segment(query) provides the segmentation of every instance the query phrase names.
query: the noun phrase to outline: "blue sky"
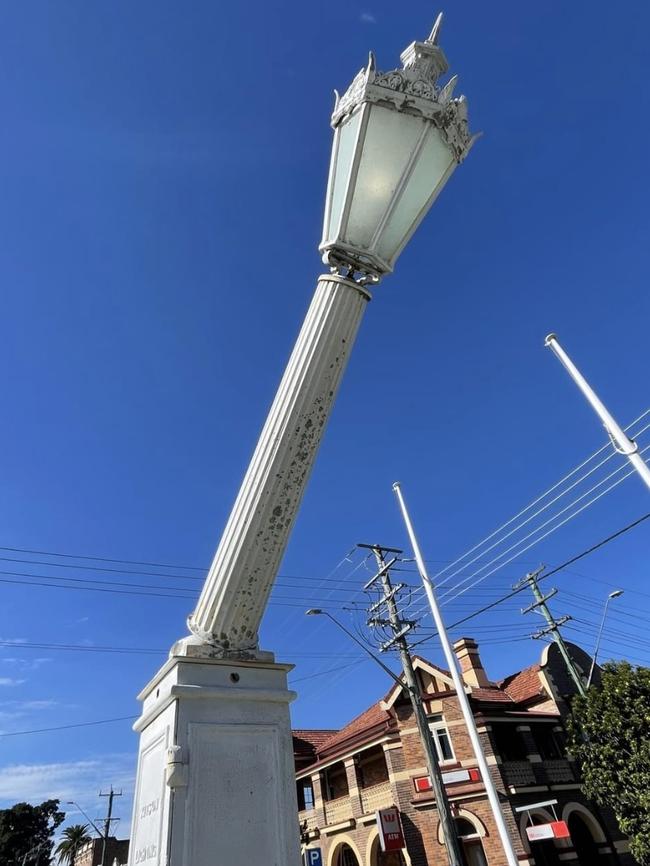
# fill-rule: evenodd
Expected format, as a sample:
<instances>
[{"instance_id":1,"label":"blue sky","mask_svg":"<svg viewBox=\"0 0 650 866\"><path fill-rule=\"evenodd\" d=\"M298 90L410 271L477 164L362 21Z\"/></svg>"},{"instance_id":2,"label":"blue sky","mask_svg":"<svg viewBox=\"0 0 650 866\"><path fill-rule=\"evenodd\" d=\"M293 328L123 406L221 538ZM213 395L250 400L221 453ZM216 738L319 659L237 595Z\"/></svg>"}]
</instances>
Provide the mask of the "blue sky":
<instances>
[{"instance_id":1,"label":"blue sky","mask_svg":"<svg viewBox=\"0 0 650 866\"><path fill-rule=\"evenodd\" d=\"M137 714L135 696L184 629L198 578L210 560L321 268L317 250L330 143L332 88L344 89L373 48L381 69L393 68L407 43L427 35L437 10L426 3L264 3L76 2L7 4L0 39L0 270L3 292L0 340L3 405L0 510L0 639L16 643L0 651L0 728L4 734ZM469 100L472 127L485 133L387 279L374 291L263 627L263 645L296 664L295 726L337 727L385 691L386 680L327 624L303 618L302 607L345 604L369 575L357 552L344 559L358 540L406 545L390 483L401 479L427 556L441 568L501 524L605 442L601 428L542 341L554 329L623 424L648 409L649 227L647 200L649 8L624 1L613 15L605 3L492 4L455 0L447 6L442 44ZM128 722L3 739L0 760L0 802L60 795L99 815L98 788L132 784L136 740ZM572 635L590 647L599 605L613 585L625 586L604 650L650 662L641 631L650 600L646 574L648 523L554 579L561 593L553 608L590 620ZM555 565L648 511L648 494L632 477L560 530L448 606L450 620L484 604L541 561ZM481 641L487 670L494 679L536 660L542 647L524 637L537 625L520 617L518 601L465 627ZM92 591L64 578L169 586L172 598ZM12 552L9 548L169 564L163 568ZM151 648L162 653L125 655L91 651L96 646ZM21 646L24 642L88 647L69 651ZM126 796L117 808L127 829L130 809ZM69 589L19 585L58 582ZM441 661L436 644L422 650Z\"/></svg>"}]
</instances>

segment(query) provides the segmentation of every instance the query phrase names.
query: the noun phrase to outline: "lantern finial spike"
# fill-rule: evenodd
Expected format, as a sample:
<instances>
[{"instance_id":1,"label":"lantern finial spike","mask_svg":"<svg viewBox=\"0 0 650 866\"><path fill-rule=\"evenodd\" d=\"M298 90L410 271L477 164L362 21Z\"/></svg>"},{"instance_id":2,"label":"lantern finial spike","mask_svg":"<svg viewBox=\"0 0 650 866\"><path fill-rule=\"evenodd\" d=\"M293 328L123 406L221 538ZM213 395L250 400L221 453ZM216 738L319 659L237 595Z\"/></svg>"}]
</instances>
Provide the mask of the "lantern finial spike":
<instances>
[{"instance_id":1,"label":"lantern finial spike","mask_svg":"<svg viewBox=\"0 0 650 866\"><path fill-rule=\"evenodd\" d=\"M431 32L426 42L433 45L437 45L440 32L444 17L443 12L440 12L437 17L434 24Z\"/></svg>"},{"instance_id":2,"label":"lantern finial spike","mask_svg":"<svg viewBox=\"0 0 650 866\"><path fill-rule=\"evenodd\" d=\"M377 62L375 59L375 55L373 51L368 52L368 64L366 67L366 80L370 82L375 80L375 73L377 70Z\"/></svg>"}]
</instances>

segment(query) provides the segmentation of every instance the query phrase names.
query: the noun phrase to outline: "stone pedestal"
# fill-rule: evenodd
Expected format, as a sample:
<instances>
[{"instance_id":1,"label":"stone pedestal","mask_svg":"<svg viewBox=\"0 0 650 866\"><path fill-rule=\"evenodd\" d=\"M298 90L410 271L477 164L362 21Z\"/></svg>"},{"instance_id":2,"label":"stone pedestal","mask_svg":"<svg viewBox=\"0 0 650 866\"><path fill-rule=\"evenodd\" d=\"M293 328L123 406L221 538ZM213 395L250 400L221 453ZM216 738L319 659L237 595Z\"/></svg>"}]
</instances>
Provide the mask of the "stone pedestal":
<instances>
[{"instance_id":1,"label":"stone pedestal","mask_svg":"<svg viewBox=\"0 0 650 866\"><path fill-rule=\"evenodd\" d=\"M138 697L142 702L142 715L134 727L141 734L129 862L129 866L248 866L259 862L267 866L300 866L299 837L289 707L296 694L288 690L286 676L293 666L270 662L172 656Z\"/></svg>"}]
</instances>

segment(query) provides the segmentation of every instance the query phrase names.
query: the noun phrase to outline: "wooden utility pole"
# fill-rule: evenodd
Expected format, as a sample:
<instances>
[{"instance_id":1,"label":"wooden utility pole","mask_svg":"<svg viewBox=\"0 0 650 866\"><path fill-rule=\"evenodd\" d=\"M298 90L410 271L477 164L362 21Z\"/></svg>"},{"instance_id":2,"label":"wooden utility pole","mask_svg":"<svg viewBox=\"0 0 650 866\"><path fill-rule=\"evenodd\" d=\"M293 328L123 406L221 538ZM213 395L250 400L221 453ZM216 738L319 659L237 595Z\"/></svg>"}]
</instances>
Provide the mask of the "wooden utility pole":
<instances>
[{"instance_id":1,"label":"wooden utility pole","mask_svg":"<svg viewBox=\"0 0 650 866\"><path fill-rule=\"evenodd\" d=\"M587 691L586 686L570 655L559 628L572 618L568 615L563 616L556 620L547 605L548 600L557 594L557 589L553 589L545 596L538 586L538 579L544 570L543 566L533 572L529 573L517 584L512 588L516 589L528 585L535 598L535 602L522 610L523 615L537 609L548 623L547 627L538 631L532 635L533 639L540 639L549 634L557 645L564 661L569 674L581 696L585 698Z\"/></svg>"},{"instance_id":2,"label":"wooden utility pole","mask_svg":"<svg viewBox=\"0 0 650 866\"><path fill-rule=\"evenodd\" d=\"M122 796L122 790L116 792L111 785L108 793L99 792L99 797L108 797L108 804L107 815L104 819L104 830L102 836L102 850L100 866L106 866L106 855L107 841L110 834L111 824L113 821L117 821L118 819L112 817L114 798L117 796Z\"/></svg>"},{"instance_id":3,"label":"wooden utility pole","mask_svg":"<svg viewBox=\"0 0 650 866\"><path fill-rule=\"evenodd\" d=\"M401 551L376 545L359 544L360 547L372 550L375 556L379 571L363 588L369 589L376 581L380 582L383 592L382 598L371 607L368 625L375 626L380 625L389 627L393 634L392 638L380 647L380 651L386 651L392 646L396 646L399 652L405 680L425 755L426 764L440 817L443 838L450 866L463 866L464 860L454 818L444 785L433 735L429 726L425 708L406 638L415 623L401 618L396 599L404 584L393 586L390 576L390 568L397 558L386 562L384 554L388 553L400 555ZM388 618L384 619L379 614L385 605Z\"/></svg>"}]
</instances>

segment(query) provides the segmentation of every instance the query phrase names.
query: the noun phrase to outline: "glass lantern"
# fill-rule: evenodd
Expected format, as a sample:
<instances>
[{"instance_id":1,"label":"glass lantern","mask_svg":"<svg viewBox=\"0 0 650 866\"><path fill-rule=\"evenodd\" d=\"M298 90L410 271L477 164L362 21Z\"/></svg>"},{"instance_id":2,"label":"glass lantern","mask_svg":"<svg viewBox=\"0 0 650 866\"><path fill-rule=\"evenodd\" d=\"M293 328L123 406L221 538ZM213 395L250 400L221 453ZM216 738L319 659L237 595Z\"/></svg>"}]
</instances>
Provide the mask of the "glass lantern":
<instances>
[{"instance_id":1,"label":"glass lantern","mask_svg":"<svg viewBox=\"0 0 650 866\"><path fill-rule=\"evenodd\" d=\"M466 98L453 96L456 75L443 87L437 87L438 78L448 70L448 63L437 41L442 18L440 14L427 41L412 43L401 55L403 68L385 73L377 72L372 54L366 68L360 71L343 97L337 98L332 120L334 135L325 213L323 238L319 248L325 262L335 270L344 268L353 274L357 272L374 282L393 270L396 259L426 214L457 165L465 158L476 138L468 132Z\"/></svg>"}]
</instances>

